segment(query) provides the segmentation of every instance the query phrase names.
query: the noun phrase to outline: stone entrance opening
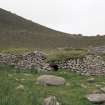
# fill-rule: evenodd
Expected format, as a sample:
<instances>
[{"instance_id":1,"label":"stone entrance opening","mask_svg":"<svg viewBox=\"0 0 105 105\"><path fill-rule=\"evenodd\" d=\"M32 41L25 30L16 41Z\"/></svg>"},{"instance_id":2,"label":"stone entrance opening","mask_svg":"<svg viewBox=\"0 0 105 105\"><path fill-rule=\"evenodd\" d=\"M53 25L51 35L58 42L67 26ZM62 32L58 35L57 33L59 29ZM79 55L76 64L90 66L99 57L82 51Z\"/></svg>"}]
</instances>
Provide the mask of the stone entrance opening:
<instances>
[{"instance_id":1,"label":"stone entrance opening","mask_svg":"<svg viewBox=\"0 0 105 105\"><path fill-rule=\"evenodd\" d=\"M58 71L59 68L58 65L53 62L52 61L49 65L54 71Z\"/></svg>"}]
</instances>

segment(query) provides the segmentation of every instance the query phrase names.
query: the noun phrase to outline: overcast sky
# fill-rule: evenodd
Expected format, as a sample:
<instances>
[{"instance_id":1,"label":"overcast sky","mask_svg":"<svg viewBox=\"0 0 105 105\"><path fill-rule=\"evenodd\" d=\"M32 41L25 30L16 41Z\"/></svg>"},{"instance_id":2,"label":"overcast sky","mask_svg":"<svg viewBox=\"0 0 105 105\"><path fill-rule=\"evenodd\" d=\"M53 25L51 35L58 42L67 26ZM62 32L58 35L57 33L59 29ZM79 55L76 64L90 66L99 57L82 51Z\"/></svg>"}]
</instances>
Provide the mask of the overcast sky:
<instances>
[{"instance_id":1,"label":"overcast sky","mask_svg":"<svg viewBox=\"0 0 105 105\"><path fill-rule=\"evenodd\" d=\"M80 33L84 35L92 35L101 34L105 34L105 0L0 0L0 8L3 8L17 14L33 21L38 23L49 27L54 29L69 33Z\"/></svg>"}]
</instances>

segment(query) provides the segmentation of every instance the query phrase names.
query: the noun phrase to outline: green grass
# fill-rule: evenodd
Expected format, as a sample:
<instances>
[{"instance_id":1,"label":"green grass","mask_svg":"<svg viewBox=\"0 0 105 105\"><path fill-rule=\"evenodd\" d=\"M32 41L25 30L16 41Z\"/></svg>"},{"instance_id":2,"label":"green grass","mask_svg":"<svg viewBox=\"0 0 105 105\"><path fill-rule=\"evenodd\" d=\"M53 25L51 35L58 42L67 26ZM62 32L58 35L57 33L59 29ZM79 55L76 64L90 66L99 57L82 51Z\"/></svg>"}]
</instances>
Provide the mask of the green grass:
<instances>
[{"instance_id":1,"label":"green grass","mask_svg":"<svg viewBox=\"0 0 105 105\"><path fill-rule=\"evenodd\" d=\"M47 60L50 61L54 61L61 60L59 61L63 60L72 59L82 58L86 55L87 55L88 52L87 49L79 49L67 48L64 48L60 49L50 50L50 52L48 52L48 55Z\"/></svg>"},{"instance_id":2,"label":"green grass","mask_svg":"<svg viewBox=\"0 0 105 105\"><path fill-rule=\"evenodd\" d=\"M41 51L47 54L47 61L51 61L62 60L73 58L72 59L76 58L80 58L84 57L87 53L88 50L85 48L78 49L74 48L66 47L68 48L65 47L63 48L49 49L42 49L38 48L40 49L32 48L0 48L0 53L4 53L17 54L22 54L34 51Z\"/></svg>"},{"instance_id":3,"label":"green grass","mask_svg":"<svg viewBox=\"0 0 105 105\"><path fill-rule=\"evenodd\" d=\"M62 60L73 58L71 59L78 58L82 58L83 57L88 53L86 47L85 49L83 48L79 49L73 48L68 48L70 47L67 48L63 47L65 48L62 48L58 49L60 48L52 49L42 49L28 48L0 48L0 53L4 53L17 54L22 54L34 51L38 51L36 50L41 51L47 54L47 61L51 61Z\"/></svg>"},{"instance_id":4,"label":"green grass","mask_svg":"<svg viewBox=\"0 0 105 105\"><path fill-rule=\"evenodd\" d=\"M6 66L2 65L1 67L0 65L0 105L42 105L43 99L48 96L51 95L53 95L57 97L58 99L62 104L63 105L94 105L85 99L85 95L92 92L100 87L101 87L105 86L105 76L99 77L101 76L95 77L96 83L89 83L88 84L87 79L91 77L86 77L78 75L74 73L65 71L64 70L60 70L57 72L53 72L49 74L52 74L63 77L66 79L66 83L65 86L57 86L59 87L53 86L42 86L37 84L36 81L37 77L42 74L37 74L29 72L17 72L17 70L10 66ZM19 88L19 86L24 86L21 88Z\"/></svg>"},{"instance_id":5,"label":"green grass","mask_svg":"<svg viewBox=\"0 0 105 105\"><path fill-rule=\"evenodd\" d=\"M0 53L5 53L18 54L23 54L29 52L31 52L36 50L38 49L30 48L0 48Z\"/></svg>"}]
</instances>

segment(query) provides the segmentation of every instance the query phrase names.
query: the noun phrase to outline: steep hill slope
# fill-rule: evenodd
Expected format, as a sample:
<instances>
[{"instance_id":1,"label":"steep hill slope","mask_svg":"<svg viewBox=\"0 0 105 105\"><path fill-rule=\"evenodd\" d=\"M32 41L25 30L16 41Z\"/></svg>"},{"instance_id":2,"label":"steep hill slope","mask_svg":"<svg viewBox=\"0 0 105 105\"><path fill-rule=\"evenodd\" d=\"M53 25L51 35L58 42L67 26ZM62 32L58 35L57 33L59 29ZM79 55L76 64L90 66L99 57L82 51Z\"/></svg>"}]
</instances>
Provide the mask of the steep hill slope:
<instances>
[{"instance_id":1,"label":"steep hill slope","mask_svg":"<svg viewBox=\"0 0 105 105\"><path fill-rule=\"evenodd\" d=\"M86 37L73 35L60 32L56 31L40 25L38 24L23 18L14 14L3 9L0 9L0 47L7 47L5 48L14 47L22 47L39 48L47 48L64 47L87 47L91 45L94 46L100 45L104 45L105 43L105 37Z\"/></svg>"}]
</instances>

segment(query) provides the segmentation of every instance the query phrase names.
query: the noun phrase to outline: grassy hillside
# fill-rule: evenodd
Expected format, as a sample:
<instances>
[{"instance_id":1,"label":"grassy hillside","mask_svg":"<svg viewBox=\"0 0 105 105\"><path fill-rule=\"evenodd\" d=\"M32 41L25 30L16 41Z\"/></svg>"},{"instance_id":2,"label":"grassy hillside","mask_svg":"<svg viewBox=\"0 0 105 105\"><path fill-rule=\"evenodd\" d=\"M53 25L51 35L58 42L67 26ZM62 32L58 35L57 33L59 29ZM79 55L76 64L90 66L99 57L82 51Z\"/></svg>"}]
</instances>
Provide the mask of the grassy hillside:
<instances>
[{"instance_id":1,"label":"grassy hillside","mask_svg":"<svg viewBox=\"0 0 105 105\"><path fill-rule=\"evenodd\" d=\"M68 34L56 31L40 25L38 24L23 18L5 10L1 9L0 10L0 47L3 48L14 48L18 47L29 48L27 47L34 48L47 48L64 47L86 47L91 46L104 45L105 43L105 36L99 37L101 36L93 37L88 37L78 36L70 34Z\"/></svg>"},{"instance_id":2,"label":"grassy hillside","mask_svg":"<svg viewBox=\"0 0 105 105\"><path fill-rule=\"evenodd\" d=\"M55 73L50 73L52 74L63 77L66 79L66 85L64 86L57 86L59 87L53 86L47 86L43 87L43 86L36 84L36 80L39 75L42 75L29 72L16 72L16 69L13 68L9 66L2 66L4 65L0 66L0 105L42 105L44 98L50 95L53 95L57 97L58 99L62 104L63 105L94 105L86 100L85 97L88 93L92 93L94 91L99 91L99 88L105 86L105 78L104 76L100 77L87 77L81 76L71 72L64 71L62 70ZM89 83L86 81L90 78L95 78L96 83Z\"/></svg>"}]
</instances>

